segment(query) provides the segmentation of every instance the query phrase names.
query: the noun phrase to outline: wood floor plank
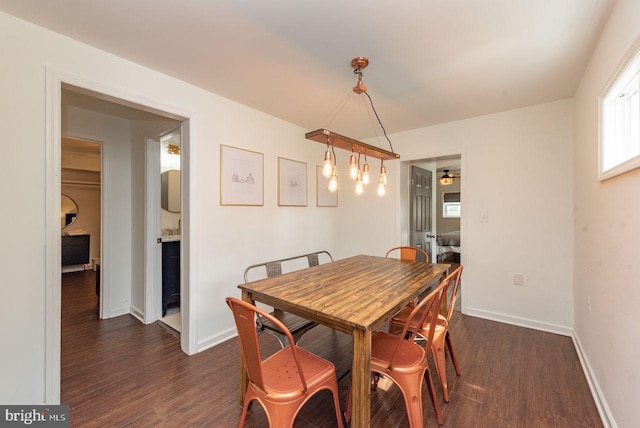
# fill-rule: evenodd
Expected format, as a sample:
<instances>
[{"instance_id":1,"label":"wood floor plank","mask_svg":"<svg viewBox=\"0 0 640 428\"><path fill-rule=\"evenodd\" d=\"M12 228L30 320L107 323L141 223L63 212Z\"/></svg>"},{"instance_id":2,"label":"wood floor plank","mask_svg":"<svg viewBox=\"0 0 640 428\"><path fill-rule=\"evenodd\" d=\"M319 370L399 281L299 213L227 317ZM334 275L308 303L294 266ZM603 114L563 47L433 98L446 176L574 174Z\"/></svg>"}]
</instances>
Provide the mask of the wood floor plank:
<instances>
[{"instance_id":1,"label":"wood floor plank","mask_svg":"<svg viewBox=\"0 0 640 428\"><path fill-rule=\"evenodd\" d=\"M520 356L525 350L521 328L504 324L496 324L495 328L496 340L491 364L487 368L490 381L486 384L485 396L482 405L482 411L477 422L478 427L496 428L505 427L512 427L517 426L518 396L522 393L518 386L521 360Z\"/></svg>"},{"instance_id":2,"label":"wood floor plank","mask_svg":"<svg viewBox=\"0 0 640 428\"><path fill-rule=\"evenodd\" d=\"M63 404L70 404L71 427L137 426L170 427L201 426L237 427L241 412L237 401L239 380L239 341L235 338L193 356L182 353L179 339L158 325L144 325L130 315L99 321L96 310L95 273L90 271L63 275L62 288L61 395ZM447 373L451 397L450 403L444 403L431 358L430 364L438 401L442 408L446 428L492 426L578 428L603 427L570 338L456 314L452 319L450 331L463 376L457 377L447 354ZM303 335L301 346L333 362L338 373L346 373L351 363L352 347L351 336L320 326ZM406 412L400 390L388 380L382 379L380 388L371 395L371 426L383 428L408 427ZM326 428L336 426L332 399L329 393L322 393L311 399L301 411L294 424L296 428ZM260 406L256 402L250 408L245 427L266 427L267 419ZM423 383L424 427L438 427L425 383ZM266 353L277 351L278 345L271 335L264 334L258 338ZM339 382L341 406L345 404L349 380L348 375Z\"/></svg>"}]
</instances>

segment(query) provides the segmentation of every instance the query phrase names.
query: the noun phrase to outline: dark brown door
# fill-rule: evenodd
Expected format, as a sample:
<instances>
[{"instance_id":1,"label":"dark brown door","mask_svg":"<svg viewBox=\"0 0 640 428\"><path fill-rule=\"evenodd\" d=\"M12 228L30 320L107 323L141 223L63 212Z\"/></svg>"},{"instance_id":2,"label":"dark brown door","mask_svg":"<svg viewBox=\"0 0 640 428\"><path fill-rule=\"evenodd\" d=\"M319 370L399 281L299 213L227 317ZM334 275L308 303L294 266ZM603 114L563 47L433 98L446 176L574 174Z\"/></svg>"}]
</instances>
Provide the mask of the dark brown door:
<instances>
[{"instance_id":1,"label":"dark brown door","mask_svg":"<svg viewBox=\"0 0 640 428\"><path fill-rule=\"evenodd\" d=\"M410 245L422 249L429 254L429 258L433 261L431 250L431 240L432 236L431 231L432 224L431 219L432 177L432 172L415 166L411 166L410 197Z\"/></svg>"}]
</instances>

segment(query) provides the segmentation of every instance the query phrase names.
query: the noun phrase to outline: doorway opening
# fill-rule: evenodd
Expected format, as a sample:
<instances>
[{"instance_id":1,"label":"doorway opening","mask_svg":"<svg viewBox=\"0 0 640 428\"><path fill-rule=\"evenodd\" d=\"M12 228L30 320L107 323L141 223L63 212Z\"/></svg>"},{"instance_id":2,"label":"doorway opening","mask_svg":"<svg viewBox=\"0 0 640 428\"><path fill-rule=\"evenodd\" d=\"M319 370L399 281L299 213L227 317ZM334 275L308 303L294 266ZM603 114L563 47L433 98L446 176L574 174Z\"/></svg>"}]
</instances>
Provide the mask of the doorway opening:
<instances>
[{"instance_id":1,"label":"doorway opening","mask_svg":"<svg viewBox=\"0 0 640 428\"><path fill-rule=\"evenodd\" d=\"M128 314L145 323L146 292L144 279L145 267L145 149L146 135L157 135L179 127L183 128L182 153L182 170L185 176L182 185L182 240L187 244L189 233L188 209L189 192L185 191L189 168L189 113L152 97L120 92L96 82L86 81L47 68L47 119L46 206L47 214L46 237L46 311L45 402L60 403L61 359L61 300L62 260L61 205L62 197L61 158L63 136L77 139L101 142L100 250L95 265L99 266L100 318L110 318ZM190 317L188 274L181 275L182 317L188 321ZM195 340L189 333L189 322L184 321L180 342L182 350L188 354L195 353ZM189 267L187 245L181 247L183 271Z\"/></svg>"},{"instance_id":2,"label":"doorway opening","mask_svg":"<svg viewBox=\"0 0 640 428\"><path fill-rule=\"evenodd\" d=\"M461 193L462 168L461 155L450 155L439 157L406 161L401 164L401 174L406 177L407 188L401 189L401 201L402 213L401 222L402 236L405 237L403 244L420 248L426 251L429 255L430 261L435 262L449 263L455 266L460 263L461 251L461 220L463 211Z\"/></svg>"},{"instance_id":3,"label":"doorway opening","mask_svg":"<svg viewBox=\"0 0 640 428\"><path fill-rule=\"evenodd\" d=\"M160 225L155 227L158 234L161 247L160 275L161 279L161 316L159 320L173 332L180 334L182 330L181 296L180 291L181 255L181 199L180 195L181 173L181 149L182 133L180 127L160 136L159 141L153 140L149 143L156 145L150 151L155 152L159 142L160 158L159 166L155 161L158 156L150 156L147 160L147 168L153 169L147 175L156 183L148 186L147 192L157 191L157 181L160 180ZM152 222L158 217L154 217L146 220Z\"/></svg>"}]
</instances>

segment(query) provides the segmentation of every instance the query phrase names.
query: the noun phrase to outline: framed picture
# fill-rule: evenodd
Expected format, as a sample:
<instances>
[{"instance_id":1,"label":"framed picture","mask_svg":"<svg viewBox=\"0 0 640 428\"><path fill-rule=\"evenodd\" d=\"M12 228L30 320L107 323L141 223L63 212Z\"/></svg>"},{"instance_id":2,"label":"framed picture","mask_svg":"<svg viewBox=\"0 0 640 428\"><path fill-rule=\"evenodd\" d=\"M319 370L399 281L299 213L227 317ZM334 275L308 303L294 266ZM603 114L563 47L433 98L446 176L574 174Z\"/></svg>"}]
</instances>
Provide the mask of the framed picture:
<instances>
[{"instance_id":1,"label":"framed picture","mask_svg":"<svg viewBox=\"0 0 640 428\"><path fill-rule=\"evenodd\" d=\"M278 206L307 206L307 167L306 163L279 157L278 160Z\"/></svg>"},{"instance_id":2,"label":"framed picture","mask_svg":"<svg viewBox=\"0 0 640 428\"><path fill-rule=\"evenodd\" d=\"M235 205L258 206L264 205L264 154L224 145L221 145L220 160L220 205Z\"/></svg>"},{"instance_id":3,"label":"framed picture","mask_svg":"<svg viewBox=\"0 0 640 428\"><path fill-rule=\"evenodd\" d=\"M316 205L319 207L338 207L338 194L337 190L334 192L330 192L328 189L329 182L329 178L325 178L322 173L322 166L316 166Z\"/></svg>"}]
</instances>

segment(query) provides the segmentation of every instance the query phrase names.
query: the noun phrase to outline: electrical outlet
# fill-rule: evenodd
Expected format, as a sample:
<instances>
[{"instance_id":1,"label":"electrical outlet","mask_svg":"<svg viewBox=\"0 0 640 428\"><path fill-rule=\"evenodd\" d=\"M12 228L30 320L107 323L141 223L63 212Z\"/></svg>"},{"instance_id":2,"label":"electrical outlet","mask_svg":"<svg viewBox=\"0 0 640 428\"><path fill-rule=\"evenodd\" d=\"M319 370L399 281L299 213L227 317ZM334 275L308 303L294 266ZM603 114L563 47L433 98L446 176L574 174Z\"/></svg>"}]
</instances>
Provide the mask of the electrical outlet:
<instances>
[{"instance_id":1,"label":"electrical outlet","mask_svg":"<svg viewBox=\"0 0 640 428\"><path fill-rule=\"evenodd\" d=\"M513 278L513 284L517 286L524 286L524 275L520 273L514 273Z\"/></svg>"},{"instance_id":2,"label":"electrical outlet","mask_svg":"<svg viewBox=\"0 0 640 428\"><path fill-rule=\"evenodd\" d=\"M587 296L587 311L590 316L591 314L591 301L590 296Z\"/></svg>"}]
</instances>

